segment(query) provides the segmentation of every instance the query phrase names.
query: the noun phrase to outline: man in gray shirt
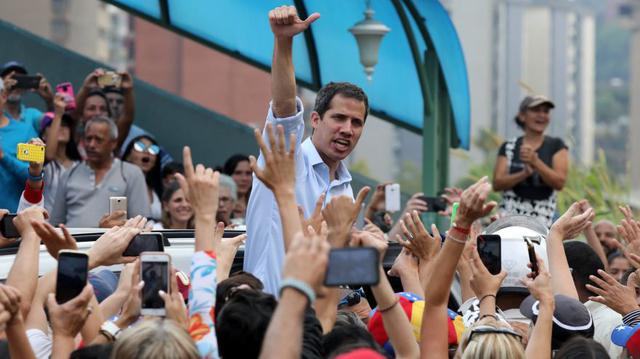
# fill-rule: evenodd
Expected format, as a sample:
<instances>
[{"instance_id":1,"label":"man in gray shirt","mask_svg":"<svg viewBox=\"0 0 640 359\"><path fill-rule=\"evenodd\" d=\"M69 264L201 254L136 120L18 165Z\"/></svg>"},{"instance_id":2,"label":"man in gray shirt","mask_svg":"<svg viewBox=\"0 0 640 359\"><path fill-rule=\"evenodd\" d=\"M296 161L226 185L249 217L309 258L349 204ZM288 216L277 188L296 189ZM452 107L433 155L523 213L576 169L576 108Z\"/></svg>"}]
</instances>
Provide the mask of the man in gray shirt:
<instances>
[{"instance_id":1,"label":"man in gray shirt","mask_svg":"<svg viewBox=\"0 0 640 359\"><path fill-rule=\"evenodd\" d=\"M56 225L63 223L69 227L98 227L101 218L109 212L109 197L127 197L127 217L133 217L139 215L148 217L150 213L149 201L145 179L141 168L113 157L113 153L117 146L118 130L114 122L107 117L96 117L86 122L84 137L84 144L87 155L87 159L63 175L57 192L51 217L51 224Z\"/></svg>"}]
</instances>

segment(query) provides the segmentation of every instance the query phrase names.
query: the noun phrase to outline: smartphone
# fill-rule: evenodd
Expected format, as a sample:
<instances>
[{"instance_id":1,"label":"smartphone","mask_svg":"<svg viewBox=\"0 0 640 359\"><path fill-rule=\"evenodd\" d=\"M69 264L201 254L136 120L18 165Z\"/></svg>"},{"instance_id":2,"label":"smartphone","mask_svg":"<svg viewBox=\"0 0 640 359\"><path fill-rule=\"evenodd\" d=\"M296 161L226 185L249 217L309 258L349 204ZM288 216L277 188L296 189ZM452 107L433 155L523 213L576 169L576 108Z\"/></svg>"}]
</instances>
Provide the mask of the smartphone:
<instances>
[{"instance_id":1,"label":"smartphone","mask_svg":"<svg viewBox=\"0 0 640 359\"><path fill-rule=\"evenodd\" d=\"M125 250L122 255L125 256L139 256L143 252L164 252L164 236L162 233L152 232L154 233L148 232L150 233L143 233L139 234L132 239L128 246Z\"/></svg>"},{"instance_id":2,"label":"smartphone","mask_svg":"<svg viewBox=\"0 0 640 359\"><path fill-rule=\"evenodd\" d=\"M64 303L78 296L87 284L88 272L88 254L70 250L62 250L59 252L58 261L56 287L56 300L58 304Z\"/></svg>"},{"instance_id":3,"label":"smartphone","mask_svg":"<svg viewBox=\"0 0 640 359\"><path fill-rule=\"evenodd\" d=\"M56 87L56 93L61 93L64 97L66 104L67 104L66 109L71 110L77 109L76 108L76 104L74 90L72 84L68 82L63 83L59 84Z\"/></svg>"},{"instance_id":4,"label":"smartphone","mask_svg":"<svg viewBox=\"0 0 640 359\"><path fill-rule=\"evenodd\" d=\"M98 77L97 81L99 86L102 88L109 87L120 87L121 85L121 80L122 80L120 75L114 72L110 71L109 71L104 74Z\"/></svg>"},{"instance_id":5,"label":"smartphone","mask_svg":"<svg viewBox=\"0 0 640 359\"><path fill-rule=\"evenodd\" d=\"M160 297L159 292L161 290L169 294L169 283L171 263L171 258L167 253L159 252L144 252L140 254L141 268L141 279L145 282L142 292L141 315L148 315L164 316L166 314L164 300Z\"/></svg>"},{"instance_id":6,"label":"smartphone","mask_svg":"<svg viewBox=\"0 0 640 359\"><path fill-rule=\"evenodd\" d=\"M34 76L18 74L15 74L11 77L16 81L15 88L20 89L38 89L41 80L41 76Z\"/></svg>"},{"instance_id":7,"label":"smartphone","mask_svg":"<svg viewBox=\"0 0 640 359\"><path fill-rule=\"evenodd\" d=\"M479 235L477 238L477 249L480 257L483 263L490 273L494 275L501 273L501 237L498 235Z\"/></svg>"},{"instance_id":8,"label":"smartphone","mask_svg":"<svg viewBox=\"0 0 640 359\"><path fill-rule=\"evenodd\" d=\"M539 274L539 271L535 249L533 244L529 239L525 238L525 242L527 246L528 255L529 257L529 261L531 264L531 270L535 277Z\"/></svg>"},{"instance_id":9,"label":"smartphone","mask_svg":"<svg viewBox=\"0 0 640 359\"><path fill-rule=\"evenodd\" d=\"M450 225L453 226L455 222L455 220L459 206L459 202L454 202L452 206L452 211L450 221Z\"/></svg>"},{"instance_id":10,"label":"smartphone","mask_svg":"<svg viewBox=\"0 0 640 359\"><path fill-rule=\"evenodd\" d=\"M417 197L426 203L428 208L428 212L436 212L445 211L447 208L447 204L444 198L440 197L436 197L420 196L421 197Z\"/></svg>"},{"instance_id":11,"label":"smartphone","mask_svg":"<svg viewBox=\"0 0 640 359\"><path fill-rule=\"evenodd\" d=\"M116 211L120 210L125 212L123 220L127 218L127 197L110 197L109 200L110 201L109 206L109 213L111 214Z\"/></svg>"},{"instance_id":12,"label":"smartphone","mask_svg":"<svg viewBox=\"0 0 640 359\"><path fill-rule=\"evenodd\" d=\"M376 249L369 247L363 247L361 248L348 248L332 249L329 254L329 262L325 278L324 285L334 287L344 285L352 285L356 286L369 285L376 285L379 281L379 255Z\"/></svg>"},{"instance_id":13,"label":"smartphone","mask_svg":"<svg viewBox=\"0 0 640 359\"><path fill-rule=\"evenodd\" d=\"M401 201L400 194L401 196L400 190L400 186L397 182L393 184L385 185L385 207L387 211L391 212L395 212L400 211Z\"/></svg>"},{"instance_id":14,"label":"smartphone","mask_svg":"<svg viewBox=\"0 0 640 359\"><path fill-rule=\"evenodd\" d=\"M20 235L13 223L13 219L18 215L14 213L12 214L6 214L0 221L0 234L5 238L18 238Z\"/></svg>"},{"instance_id":15,"label":"smartphone","mask_svg":"<svg viewBox=\"0 0 640 359\"><path fill-rule=\"evenodd\" d=\"M356 229L361 230L364 228L365 224L365 206L366 205L362 204L359 212L354 225Z\"/></svg>"},{"instance_id":16,"label":"smartphone","mask_svg":"<svg viewBox=\"0 0 640 359\"><path fill-rule=\"evenodd\" d=\"M45 146L35 144L19 143L17 146L17 158L22 161L40 163L44 163L45 157Z\"/></svg>"}]
</instances>

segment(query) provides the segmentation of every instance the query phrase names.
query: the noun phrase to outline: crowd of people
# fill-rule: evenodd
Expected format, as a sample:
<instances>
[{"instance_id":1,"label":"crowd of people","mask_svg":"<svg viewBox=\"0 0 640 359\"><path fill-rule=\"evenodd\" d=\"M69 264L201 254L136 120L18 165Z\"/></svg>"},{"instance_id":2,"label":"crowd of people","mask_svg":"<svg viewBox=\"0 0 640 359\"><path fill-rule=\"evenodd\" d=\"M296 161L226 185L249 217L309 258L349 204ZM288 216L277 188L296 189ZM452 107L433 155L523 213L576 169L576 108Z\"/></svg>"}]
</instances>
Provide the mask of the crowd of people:
<instances>
[{"instance_id":1,"label":"crowd of people","mask_svg":"<svg viewBox=\"0 0 640 359\"><path fill-rule=\"evenodd\" d=\"M1 245L19 245L6 281L0 285L0 356L15 358L428 358L640 358L640 225L629 206L620 206L624 219L619 224L597 219L587 200L576 202L564 213L556 213L555 192L563 188L569 161L565 143L545 135L553 102L541 95L524 98L516 120L525 135L507 142L500 148L492 185L486 176L465 189L449 188L441 195L447 206L437 214L452 219L446 230L424 224L421 214L431 210L422 193L413 194L395 222L385 205L385 184L353 193L351 176L343 160L353 151L365 127L369 106L366 93L356 85L342 82L326 84L319 92L310 118L313 133L304 139L303 103L296 95L292 40L321 17L317 12L302 20L293 6L282 6L269 11L269 23L274 36L272 97L263 131L255 130L260 156L233 155L218 170L193 164L189 146L184 148L181 162L175 162L150 133L134 125L134 85L131 75L119 72L117 85L102 86L100 79L106 72L100 68L88 75L74 99L54 91L42 75L36 93L44 100L47 113L21 105L25 90L17 85L16 75L27 74L26 67L12 60L0 70L0 209L0 219L12 211L20 240L0 236ZM151 229L194 229L194 247L189 274L172 269L168 292L160 291L166 315L141 315L141 259L122 255L136 235ZM103 227L108 229L88 249L89 282L74 299L61 303L55 298L57 269L39 277L41 243L56 261L64 250L78 250L78 245L66 227ZM379 280L366 288L324 286L332 251L348 248L373 247ZM20 142L46 146L44 163L18 161L16 147ZM497 269L486 264L477 249L484 245L485 235L499 236ZM403 248L388 273L382 264L391 242ZM109 211L110 197L127 197L127 211ZM240 244L245 243L243 270L232 272L233 262ZM246 228L246 235L223 239L224 230ZM492 189L504 192L501 204L487 200ZM395 291L388 277L398 277L402 289ZM100 267L122 265L119 274ZM366 224L355 225L362 213Z\"/></svg>"}]
</instances>

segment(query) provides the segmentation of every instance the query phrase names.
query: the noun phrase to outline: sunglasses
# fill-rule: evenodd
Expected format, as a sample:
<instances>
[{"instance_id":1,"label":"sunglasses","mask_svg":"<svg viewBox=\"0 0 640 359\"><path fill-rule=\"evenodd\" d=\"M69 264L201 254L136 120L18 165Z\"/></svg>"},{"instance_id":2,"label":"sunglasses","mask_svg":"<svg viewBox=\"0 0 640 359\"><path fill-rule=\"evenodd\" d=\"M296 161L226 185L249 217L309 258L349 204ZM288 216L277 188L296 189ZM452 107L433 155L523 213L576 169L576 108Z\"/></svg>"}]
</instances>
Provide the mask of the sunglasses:
<instances>
[{"instance_id":1,"label":"sunglasses","mask_svg":"<svg viewBox=\"0 0 640 359\"><path fill-rule=\"evenodd\" d=\"M159 146L155 145L156 144L145 145L145 143L141 141L136 141L138 142L135 142L133 147L135 151L141 152L145 152L145 151L152 155L158 155L160 151L160 150Z\"/></svg>"},{"instance_id":2,"label":"sunglasses","mask_svg":"<svg viewBox=\"0 0 640 359\"><path fill-rule=\"evenodd\" d=\"M364 290L361 288L359 288L350 293L342 298L338 304L338 308L340 308L346 306L352 306L357 304L360 303L360 302L362 298L366 298Z\"/></svg>"},{"instance_id":3,"label":"sunglasses","mask_svg":"<svg viewBox=\"0 0 640 359\"><path fill-rule=\"evenodd\" d=\"M490 326L482 325L484 326L478 326L472 329L469 338L470 342L475 334L505 334L514 336L520 339L522 336L515 331L509 328L501 328Z\"/></svg>"}]
</instances>

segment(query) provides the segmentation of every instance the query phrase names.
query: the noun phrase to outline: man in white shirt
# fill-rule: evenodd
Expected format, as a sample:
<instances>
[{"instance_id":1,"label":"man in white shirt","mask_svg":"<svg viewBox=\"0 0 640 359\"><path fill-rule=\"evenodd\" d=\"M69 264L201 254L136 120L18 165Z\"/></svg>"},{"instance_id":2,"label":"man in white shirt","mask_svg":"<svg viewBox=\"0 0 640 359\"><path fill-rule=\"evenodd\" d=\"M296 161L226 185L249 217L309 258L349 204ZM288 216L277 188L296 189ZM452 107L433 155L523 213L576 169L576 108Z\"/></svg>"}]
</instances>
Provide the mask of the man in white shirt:
<instances>
[{"instance_id":1,"label":"man in white shirt","mask_svg":"<svg viewBox=\"0 0 640 359\"><path fill-rule=\"evenodd\" d=\"M329 202L333 196L347 195L353 198L350 173L343 161L354 149L362 133L368 112L368 98L362 89L350 83L329 83L318 92L314 109L311 115L312 135L304 141L303 103L296 96L295 74L292 57L293 37L307 29L320 15L316 13L301 21L294 6L282 6L269 12L270 23L275 40L271 78L272 100L266 124L283 125L287 141L291 133L296 134L296 185L295 192L298 203L303 209L305 217L310 217L316 202L322 193L327 193L323 205ZM271 191L254 176L252 189L247 210L247 231L248 237L245 248L244 269L263 281L266 292L277 294L285 252L281 222L276 201ZM262 153L257 161L260 167L265 166ZM262 132L267 144L266 133Z\"/></svg>"}]
</instances>

